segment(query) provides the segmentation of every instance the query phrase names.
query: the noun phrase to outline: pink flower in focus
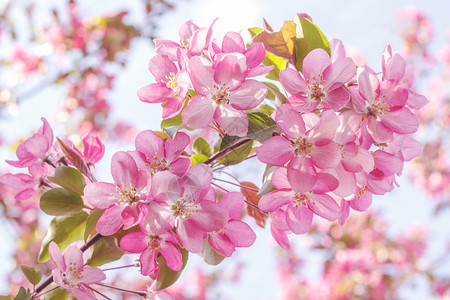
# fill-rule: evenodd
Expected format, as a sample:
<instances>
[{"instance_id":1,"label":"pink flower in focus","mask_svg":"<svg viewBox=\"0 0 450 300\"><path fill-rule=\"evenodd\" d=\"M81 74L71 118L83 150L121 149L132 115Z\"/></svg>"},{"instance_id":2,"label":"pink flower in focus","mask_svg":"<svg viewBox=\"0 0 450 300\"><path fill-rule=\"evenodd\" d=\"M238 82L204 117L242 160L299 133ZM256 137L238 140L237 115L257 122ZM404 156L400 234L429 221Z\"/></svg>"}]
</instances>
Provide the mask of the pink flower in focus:
<instances>
[{"instance_id":1,"label":"pink flower in focus","mask_svg":"<svg viewBox=\"0 0 450 300\"><path fill-rule=\"evenodd\" d=\"M84 191L84 199L96 208L101 209L105 211L98 221L96 228L99 233L106 236L111 235L118 231L121 226L124 225L124 229L128 229L139 223L142 218L142 214L140 206L143 204L139 201L146 198L146 194L145 189L149 183L148 174L146 171L139 171L131 155L122 151L113 154L111 166L111 173L115 182L114 184L103 182L96 182L87 184Z\"/></svg>"},{"instance_id":2,"label":"pink flower in focus","mask_svg":"<svg viewBox=\"0 0 450 300\"><path fill-rule=\"evenodd\" d=\"M244 198L242 194L238 192L229 192L219 200L219 206L223 208L228 212L229 220L227 224L222 228L213 232L209 233L208 240L211 246L215 249L217 253L226 257L229 257L233 254L237 247L250 247L256 239L256 236L250 226L243 222L237 219L241 212L244 206Z\"/></svg>"},{"instance_id":3,"label":"pink flower in focus","mask_svg":"<svg viewBox=\"0 0 450 300\"><path fill-rule=\"evenodd\" d=\"M331 175L324 173L317 174L317 180L313 186L311 186L308 192L298 192L293 185L292 187L288 179L287 169L283 167L279 167L275 171L272 177L271 184L278 189L262 196L258 207L265 212L274 212L279 208L287 205L285 213L286 222L290 229L296 234L302 234L308 232L312 224L313 213L330 221L334 221L340 217L341 213L339 205L326 193L335 189L338 185L338 181Z\"/></svg>"},{"instance_id":4,"label":"pink flower in focus","mask_svg":"<svg viewBox=\"0 0 450 300\"><path fill-rule=\"evenodd\" d=\"M267 92L266 86L261 82L251 79L246 79L247 71L248 68L246 58L242 53L231 53L222 56L213 63L205 59L198 57L193 57L189 62L189 72L192 84L198 95L191 98L187 106L182 112L183 122L188 126L197 129L206 127L214 121L228 134L232 136L246 136L248 128L248 118L244 111L254 108L260 104L266 96Z\"/></svg>"},{"instance_id":5,"label":"pink flower in focus","mask_svg":"<svg viewBox=\"0 0 450 300\"><path fill-rule=\"evenodd\" d=\"M356 68L352 60L346 57L333 62L328 54L322 49L313 49L305 58L303 62L303 79L295 69L286 68L280 72L280 80L283 86L292 96L288 97L288 101L298 112L312 112L318 107L319 102L324 110L330 110L337 111L344 107L350 98L350 95L343 85L348 82L355 76Z\"/></svg>"},{"instance_id":6,"label":"pink flower in focus","mask_svg":"<svg viewBox=\"0 0 450 300\"><path fill-rule=\"evenodd\" d=\"M80 299L95 300L96 298L87 285L99 283L107 278L101 269L93 267L86 266L83 260L83 252L75 245L69 246L63 255L55 242L51 242L49 246L49 253L52 260L56 267L56 268L52 270L53 281L62 288L70 292L75 298Z\"/></svg>"}]
</instances>

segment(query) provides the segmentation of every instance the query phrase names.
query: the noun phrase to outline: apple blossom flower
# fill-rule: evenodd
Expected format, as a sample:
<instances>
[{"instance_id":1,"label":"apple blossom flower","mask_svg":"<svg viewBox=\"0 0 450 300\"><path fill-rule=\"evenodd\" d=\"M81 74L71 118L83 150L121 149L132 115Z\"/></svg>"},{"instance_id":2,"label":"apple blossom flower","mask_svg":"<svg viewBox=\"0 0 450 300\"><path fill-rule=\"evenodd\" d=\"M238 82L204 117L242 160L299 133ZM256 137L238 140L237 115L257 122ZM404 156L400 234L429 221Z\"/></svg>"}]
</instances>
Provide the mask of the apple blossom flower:
<instances>
[{"instance_id":1,"label":"apple blossom flower","mask_svg":"<svg viewBox=\"0 0 450 300\"><path fill-rule=\"evenodd\" d=\"M107 278L101 269L94 267L86 266L83 259L83 252L75 245L69 246L63 255L55 242L51 242L49 246L49 253L55 267L52 271L53 281L62 288L70 292L75 297L78 299L91 299L95 300L96 298L93 294L91 289L89 289L89 285L99 283Z\"/></svg>"}]
</instances>

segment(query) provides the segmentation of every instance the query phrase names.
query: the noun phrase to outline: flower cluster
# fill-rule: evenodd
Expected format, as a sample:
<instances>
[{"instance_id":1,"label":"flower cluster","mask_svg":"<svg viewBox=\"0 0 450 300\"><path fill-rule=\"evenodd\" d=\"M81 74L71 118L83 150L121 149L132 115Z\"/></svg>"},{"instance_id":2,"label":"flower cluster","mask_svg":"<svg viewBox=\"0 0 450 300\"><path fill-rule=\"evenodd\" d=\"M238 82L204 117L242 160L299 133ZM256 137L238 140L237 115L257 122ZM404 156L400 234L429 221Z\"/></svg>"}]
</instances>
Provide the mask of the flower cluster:
<instances>
[{"instance_id":1,"label":"flower cluster","mask_svg":"<svg viewBox=\"0 0 450 300\"><path fill-rule=\"evenodd\" d=\"M347 57L341 43L335 41L332 58L322 49L314 49L304 58L302 73L288 67L280 72L281 85L292 95L287 98L287 103L280 106L272 116L282 133L264 142L256 151L258 159L266 164L277 167L273 173L271 181L276 190L264 195L259 203L260 210L272 213L272 233L281 246L289 247L285 232L300 234L309 232L314 214L331 221L339 219L342 224L348 216L350 207L359 211L365 210L370 206L373 194L382 195L394 189L395 175L401 175L404 161L410 161L422 152L421 144L408 135L418 130L419 120L412 110L421 108L428 100L411 89L414 77L413 73L399 54L393 55L389 46L383 55L381 79L369 66L361 66L357 69L351 59Z\"/></svg>"}]
</instances>

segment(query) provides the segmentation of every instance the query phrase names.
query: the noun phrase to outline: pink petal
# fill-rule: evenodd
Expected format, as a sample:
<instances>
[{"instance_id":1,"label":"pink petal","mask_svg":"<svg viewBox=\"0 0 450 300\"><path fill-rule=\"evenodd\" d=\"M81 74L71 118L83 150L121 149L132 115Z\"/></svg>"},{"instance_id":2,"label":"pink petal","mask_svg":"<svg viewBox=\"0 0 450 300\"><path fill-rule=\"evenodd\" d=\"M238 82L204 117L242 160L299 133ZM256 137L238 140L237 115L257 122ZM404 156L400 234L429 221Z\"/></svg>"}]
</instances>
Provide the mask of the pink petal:
<instances>
[{"instance_id":1,"label":"pink petal","mask_svg":"<svg viewBox=\"0 0 450 300\"><path fill-rule=\"evenodd\" d=\"M121 216L123 223L123 229L126 230L136 225L140 222L142 218L142 214L139 210L138 206L134 205L132 206L126 206L123 210L121 214Z\"/></svg>"},{"instance_id":2,"label":"pink petal","mask_svg":"<svg viewBox=\"0 0 450 300\"><path fill-rule=\"evenodd\" d=\"M153 103L160 103L165 101L168 99L173 97L176 93L171 89L167 87L164 83L159 82L157 83L152 83L146 86L141 88L138 90L137 95L140 101L144 102Z\"/></svg>"},{"instance_id":3,"label":"pink petal","mask_svg":"<svg viewBox=\"0 0 450 300\"><path fill-rule=\"evenodd\" d=\"M240 53L232 53L224 55L218 62L216 57L216 60L214 63L215 72L214 73L214 81L220 85L224 84L225 86L229 87L232 91L239 87L245 79L246 75L247 68L245 56Z\"/></svg>"},{"instance_id":4,"label":"pink petal","mask_svg":"<svg viewBox=\"0 0 450 300\"><path fill-rule=\"evenodd\" d=\"M216 203L208 201L201 201L198 206L198 211L192 211L190 220L196 224L200 229L206 232L209 232L221 229L225 226L229 218L227 212L221 207Z\"/></svg>"},{"instance_id":5,"label":"pink petal","mask_svg":"<svg viewBox=\"0 0 450 300\"><path fill-rule=\"evenodd\" d=\"M147 276L155 270L158 266L156 262L156 257L157 253L155 251L147 249L141 255L139 259L141 266L141 274L145 276Z\"/></svg>"},{"instance_id":6,"label":"pink petal","mask_svg":"<svg viewBox=\"0 0 450 300\"><path fill-rule=\"evenodd\" d=\"M316 193L324 193L328 192L333 191L339 186L339 182L336 177L330 174L326 173L318 173L317 176L317 180L315 184L312 188L313 189L310 189Z\"/></svg>"},{"instance_id":7,"label":"pink petal","mask_svg":"<svg viewBox=\"0 0 450 300\"><path fill-rule=\"evenodd\" d=\"M184 98L176 97L172 97L174 98L170 98L166 99L166 102L163 107L162 118L164 119L168 119L174 117L180 113L184 106L185 100Z\"/></svg>"},{"instance_id":8,"label":"pink petal","mask_svg":"<svg viewBox=\"0 0 450 300\"><path fill-rule=\"evenodd\" d=\"M274 68L273 64L272 66L259 65L255 67L254 67L247 72L246 76L247 78L259 76L267 74L269 72L274 69Z\"/></svg>"},{"instance_id":9,"label":"pink petal","mask_svg":"<svg viewBox=\"0 0 450 300\"><path fill-rule=\"evenodd\" d=\"M208 241L213 249L219 254L226 257L230 257L235 251L235 246L233 242L229 239L227 235L220 233L213 233L208 236Z\"/></svg>"},{"instance_id":10,"label":"pink petal","mask_svg":"<svg viewBox=\"0 0 450 300\"><path fill-rule=\"evenodd\" d=\"M160 159L164 157L164 140L160 136L156 134L151 130L144 130L137 135L135 139L135 148L139 151L144 154L146 159L150 159L150 163L156 154Z\"/></svg>"},{"instance_id":11,"label":"pink petal","mask_svg":"<svg viewBox=\"0 0 450 300\"><path fill-rule=\"evenodd\" d=\"M118 193L114 184L103 182L95 182L93 183L88 183L84 190L84 200L86 201L96 208L104 210L117 203L121 196Z\"/></svg>"},{"instance_id":12,"label":"pink petal","mask_svg":"<svg viewBox=\"0 0 450 300\"><path fill-rule=\"evenodd\" d=\"M175 136L173 140L170 138L166 140L164 150L165 148L164 155L165 158L169 163L175 160L185 149L190 142L190 138L186 133L182 132L178 132Z\"/></svg>"},{"instance_id":13,"label":"pink petal","mask_svg":"<svg viewBox=\"0 0 450 300\"><path fill-rule=\"evenodd\" d=\"M129 188L130 184L135 185L135 181L137 181L138 177L138 170L135 162L131 155L126 152L122 151L118 151L113 155L111 165L111 173L114 180L117 184L121 185L125 185L125 188Z\"/></svg>"},{"instance_id":14,"label":"pink petal","mask_svg":"<svg viewBox=\"0 0 450 300\"><path fill-rule=\"evenodd\" d=\"M259 208L263 211L268 212L272 212L281 207L287 204L292 202L292 195L293 193L291 189L285 189L283 190L276 190L266 194L262 196L258 205Z\"/></svg>"},{"instance_id":15,"label":"pink petal","mask_svg":"<svg viewBox=\"0 0 450 300\"><path fill-rule=\"evenodd\" d=\"M222 208L227 212L230 219L237 219L244 207L244 199L243 195L239 192L229 192L220 199L218 204Z\"/></svg>"},{"instance_id":16,"label":"pink petal","mask_svg":"<svg viewBox=\"0 0 450 300\"><path fill-rule=\"evenodd\" d=\"M419 124L419 120L416 115L411 112L408 108L403 107L394 111L392 110L384 116L381 120L382 123L396 133L405 134L413 133L417 131Z\"/></svg>"},{"instance_id":17,"label":"pink petal","mask_svg":"<svg viewBox=\"0 0 450 300\"><path fill-rule=\"evenodd\" d=\"M224 37L222 43L222 51L226 53L230 53L235 52L244 53L245 49L245 45L243 39L239 33L235 32L228 32Z\"/></svg>"},{"instance_id":18,"label":"pink petal","mask_svg":"<svg viewBox=\"0 0 450 300\"><path fill-rule=\"evenodd\" d=\"M66 250L63 256L66 267L69 268L69 266L75 268L80 268L84 266L83 254L81 250L75 245L70 245Z\"/></svg>"},{"instance_id":19,"label":"pink petal","mask_svg":"<svg viewBox=\"0 0 450 300\"><path fill-rule=\"evenodd\" d=\"M283 166L293 157L294 153L290 143L286 138L280 136L276 136L264 142L261 146L257 148L256 153L259 160L264 163L275 166Z\"/></svg>"},{"instance_id":20,"label":"pink petal","mask_svg":"<svg viewBox=\"0 0 450 300\"><path fill-rule=\"evenodd\" d=\"M312 193L314 194L310 194L310 198L314 203L311 208L314 213L321 217L331 221L337 220L341 215L341 210L339 206L334 199L329 196L325 194L316 194Z\"/></svg>"},{"instance_id":21,"label":"pink petal","mask_svg":"<svg viewBox=\"0 0 450 300\"><path fill-rule=\"evenodd\" d=\"M182 112L183 122L188 126L196 129L203 128L207 127L213 120L215 108L214 104L211 99L199 95L192 97L187 106Z\"/></svg>"},{"instance_id":22,"label":"pink petal","mask_svg":"<svg viewBox=\"0 0 450 300\"><path fill-rule=\"evenodd\" d=\"M295 234L303 234L309 231L312 225L313 213L307 207L301 206L297 208L294 204L288 206L286 213L286 220L289 227Z\"/></svg>"},{"instance_id":23,"label":"pink petal","mask_svg":"<svg viewBox=\"0 0 450 300\"><path fill-rule=\"evenodd\" d=\"M188 67L189 65L189 73L192 84L196 92L203 96L208 95L210 91L216 83L214 80L214 71L209 62L199 57L195 56L189 60Z\"/></svg>"},{"instance_id":24,"label":"pink petal","mask_svg":"<svg viewBox=\"0 0 450 300\"><path fill-rule=\"evenodd\" d=\"M198 227L188 220L180 220L180 221L177 227L177 234L180 240L183 247L187 250L193 253L201 253L203 246L203 242L204 232L198 228Z\"/></svg>"},{"instance_id":25,"label":"pink petal","mask_svg":"<svg viewBox=\"0 0 450 300\"><path fill-rule=\"evenodd\" d=\"M94 300L98 299L93 295L93 292L89 289L81 286L79 287L74 287L69 290L72 296L76 298L77 299L90 300Z\"/></svg>"},{"instance_id":26,"label":"pink petal","mask_svg":"<svg viewBox=\"0 0 450 300\"><path fill-rule=\"evenodd\" d=\"M305 123L300 114L296 111L288 104L284 104L279 107L276 112L275 120L277 124L283 132L289 139L293 139L298 138L305 134L306 130Z\"/></svg>"},{"instance_id":27,"label":"pink petal","mask_svg":"<svg viewBox=\"0 0 450 300\"><path fill-rule=\"evenodd\" d=\"M367 100L371 100L375 98L375 92L376 90L379 86L379 82L378 78L376 74L373 70L366 66L360 66L357 71L358 75L358 85L359 91L363 97Z\"/></svg>"},{"instance_id":28,"label":"pink petal","mask_svg":"<svg viewBox=\"0 0 450 300\"><path fill-rule=\"evenodd\" d=\"M178 68L176 66L167 56L163 55L155 55L149 60L148 67L149 70L155 78L156 81L159 82L164 81L168 81L168 78L165 77L171 73L175 74L178 72Z\"/></svg>"},{"instance_id":29,"label":"pink petal","mask_svg":"<svg viewBox=\"0 0 450 300\"><path fill-rule=\"evenodd\" d=\"M306 83L304 79L300 76L300 73L296 70L290 68L286 68L286 69L280 71L279 75L280 77L280 81L285 90L292 95L298 94L298 93L307 91L308 88Z\"/></svg>"},{"instance_id":30,"label":"pink petal","mask_svg":"<svg viewBox=\"0 0 450 300\"><path fill-rule=\"evenodd\" d=\"M350 99L350 95L346 88L342 86L335 89L334 89L327 94L325 98L322 99L322 105L324 109L328 109L332 110L336 112L342 109L347 103Z\"/></svg>"},{"instance_id":31,"label":"pink petal","mask_svg":"<svg viewBox=\"0 0 450 300\"><path fill-rule=\"evenodd\" d=\"M242 111L235 109L229 105L220 105L215 111L214 115L214 119L219 125L228 135L232 136L236 136L243 137L247 135L248 127L248 118L246 114Z\"/></svg>"},{"instance_id":32,"label":"pink petal","mask_svg":"<svg viewBox=\"0 0 450 300\"><path fill-rule=\"evenodd\" d=\"M316 48L309 53L304 59L303 64L303 71L304 77L310 79L319 74L323 74L325 69L331 64L331 60L328 54L324 49Z\"/></svg>"},{"instance_id":33,"label":"pink petal","mask_svg":"<svg viewBox=\"0 0 450 300\"><path fill-rule=\"evenodd\" d=\"M230 103L233 108L240 110L247 110L252 109L258 106L265 98L267 94L267 89L266 85L258 81L251 79L249 79L244 81L242 85L237 89L231 92L230 99Z\"/></svg>"},{"instance_id":34,"label":"pink petal","mask_svg":"<svg viewBox=\"0 0 450 300\"><path fill-rule=\"evenodd\" d=\"M356 74L356 67L352 59L347 57L343 59L338 60L332 64L327 68L325 70L323 74L323 78L325 82L324 86L325 90L333 90L337 87L350 81Z\"/></svg>"},{"instance_id":35,"label":"pink petal","mask_svg":"<svg viewBox=\"0 0 450 300\"><path fill-rule=\"evenodd\" d=\"M171 163L170 168L170 172L178 176L183 176L187 171L188 170L191 163L190 159L185 157L181 157Z\"/></svg>"},{"instance_id":36,"label":"pink petal","mask_svg":"<svg viewBox=\"0 0 450 300\"><path fill-rule=\"evenodd\" d=\"M306 160L296 156L290 162L287 167L287 173L288 179L294 191L302 193L306 192L311 190L317 180L317 173L312 163L311 159L306 158Z\"/></svg>"},{"instance_id":37,"label":"pink petal","mask_svg":"<svg viewBox=\"0 0 450 300\"><path fill-rule=\"evenodd\" d=\"M88 284L92 284L100 282L106 279L106 276L102 270L96 267L84 266L83 269L83 276L81 280L80 279L80 283L88 285Z\"/></svg>"},{"instance_id":38,"label":"pink petal","mask_svg":"<svg viewBox=\"0 0 450 300\"><path fill-rule=\"evenodd\" d=\"M64 272L66 269L66 265L64 261L63 256L59 248L56 243L52 241L49 245L49 247L48 249L50 257L56 266L56 268Z\"/></svg>"},{"instance_id":39,"label":"pink petal","mask_svg":"<svg viewBox=\"0 0 450 300\"><path fill-rule=\"evenodd\" d=\"M177 246L169 242L170 243L164 243L160 250L161 254L164 258L168 267L173 270L176 271L180 270L183 264L182 257L182 255L180 251Z\"/></svg>"},{"instance_id":40,"label":"pink petal","mask_svg":"<svg viewBox=\"0 0 450 300\"><path fill-rule=\"evenodd\" d=\"M331 142L326 145L319 147L315 147L311 155L311 158L315 166L321 169L335 168L339 164L341 157L340 148L335 142Z\"/></svg>"},{"instance_id":41,"label":"pink petal","mask_svg":"<svg viewBox=\"0 0 450 300\"><path fill-rule=\"evenodd\" d=\"M287 168L285 167L277 167L274 171L272 176L271 179L271 184L278 189L291 189L291 186L288 180L287 175Z\"/></svg>"},{"instance_id":42,"label":"pink petal","mask_svg":"<svg viewBox=\"0 0 450 300\"><path fill-rule=\"evenodd\" d=\"M301 92L301 93L296 94L287 98L287 102L298 112L305 113L313 112L317 107L319 103L319 102L314 100L314 99L309 98L305 93Z\"/></svg>"},{"instance_id":43,"label":"pink petal","mask_svg":"<svg viewBox=\"0 0 450 300\"><path fill-rule=\"evenodd\" d=\"M128 252L135 253L139 253L144 251L148 247L147 240L147 234L146 234L142 232L132 232L127 234L121 239L120 243L120 247L126 251Z\"/></svg>"},{"instance_id":44,"label":"pink petal","mask_svg":"<svg viewBox=\"0 0 450 300\"><path fill-rule=\"evenodd\" d=\"M246 50L244 54L246 58L246 62L249 69L259 66L262 62L266 54L266 51L264 46L263 43L254 43Z\"/></svg>"},{"instance_id":45,"label":"pink petal","mask_svg":"<svg viewBox=\"0 0 450 300\"><path fill-rule=\"evenodd\" d=\"M372 193L368 192L364 192L363 195L352 200L349 204L354 210L359 211L363 211L367 210L370 206L372 202Z\"/></svg>"},{"instance_id":46,"label":"pink petal","mask_svg":"<svg viewBox=\"0 0 450 300\"><path fill-rule=\"evenodd\" d=\"M237 220L232 220L227 226L226 234L233 244L237 247L249 247L253 244L256 239L256 235L255 234L249 225L241 221Z\"/></svg>"},{"instance_id":47,"label":"pink petal","mask_svg":"<svg viewBox=\"0 0 450 300\"><path fill-rule=\"evenodd\" d=\"M97 231L102 235L107 236L111 235L117 232L123 223L121 214L124 208L123 206L117 205L119 206L114 205L106 210L100 218L96 226Z\"/></svg>"}]
</instances>

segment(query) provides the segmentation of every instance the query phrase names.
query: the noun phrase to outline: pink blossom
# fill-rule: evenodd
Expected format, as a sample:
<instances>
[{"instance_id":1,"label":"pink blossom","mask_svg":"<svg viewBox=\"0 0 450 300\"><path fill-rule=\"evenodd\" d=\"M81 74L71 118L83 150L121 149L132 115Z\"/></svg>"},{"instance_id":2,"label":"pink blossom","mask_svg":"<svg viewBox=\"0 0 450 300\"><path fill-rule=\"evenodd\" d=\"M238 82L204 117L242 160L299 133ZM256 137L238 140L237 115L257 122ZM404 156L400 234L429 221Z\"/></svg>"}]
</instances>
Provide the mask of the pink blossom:
<instances>
[{"instance_id":1,"label":"pink blossom","mask_svg":"<svg viewBox=\"0 0 450 300\"><path fill-rule=\"evenodd\" d=\"M42 118L43 126L39 128L38 132L23 142L17 147L16 154L19 159L20 160L16 161L6 160L7 163L15 167L21 168L30 166L36 163L43 163L47 158L48 153L53 144L53 132L48 122L45 118Z\"/></svg>"},{"instance_id":2,"label":"pink blossom","mask_svg":"<svg viewBox=\"0 0 450 300\"><path fill-rule=\"evenodd\" d=\"M152 83L138 90L138 96L141 101L151 103L159 103L166 102L163 107L163 119L172 117L178 114L183 107L186 95L191 84L188 73L187 71L183 70L181 64L178 68L166 55L156 55L150 59L148 66L149 70L155 78L156 83Z\"/></svg>"},{"instance_id":3,"label":"pink blossom","mask_svg":"<svg viewBox=\"0 0 450 300\"><path fill-rule=\"evenodd\" d=\"M189 251L195 253L200 253L203 246L203 240L208 232L212 232L224 228L228 221L227 212L215 202L216 196L214 191L211 186L212 173L209 167L203 164L193 165L183 177L179 179L174 175L168 172L160 172L154 175L152 181L152 194L159 205L156 209L155 214L166 216L166 221L159 225L162 228L170 229L175 226L177 235L183 247Z\"/></svg>"},{"instance_id":4,"label":"pink blossom","mask_svg":"<svg viewBox=\"0 0 450 300\"><path fill-rule=\"evenodd\" d=\"M189 72L192 84L197 95L191 98L187 106L182 113L183 121L187 126L198 129L207 127L214 121L228 134L234 136L246 136L248 127L248 120L247 116L243 110L253 109L261 103L266 96L267 90L264 84L252 79L246 79L246 73L248 68L246 58L242 53L230 53L222 56L212 64L210 61L199 57L193 57L189 62Z\"/></svg>"},{"instance_id":5,"label":"pink blossom","mask_svg":"<svg viewBox=\"0 0 450 300\"><path fill-rule=\"evenodd\" d=\"M125 230L138 224L142 217L141 206L141 200L146 198L146 188L149 183L148 175L146 171L139 171L133 158L127 152L119 151L112 156L111 173L115 182L114 184L103 182L96 182L87 184L84 191L84 199L96 208L101 209L105 211L99 220L96 227L98 232L103 235L113 235L123 224Z\"/></svg>"},{"instance_id":6,"label":"pink blossom","mask_svg":"<svg viewBox=\"0 0 450 300\"><path fill-rule=\"evenodd\" d=\"M70 292L75 297L78 299L96 299L89 287L89 285L98 283L106 279L106 277L102 270L94 267L86 266L83 260L83 252L75 245L69 246L63 255L55 242L51 242L49 246L49 254L56 268L52 270L53 281L62 288Z\"/></svg>"},{"instance_id":7,"label":"pink blossom","mask_svg":"<svg viewBox=\"0 0 450 300\"><path fill-rule=\"evenodd\" d=\"M188 169L190 165L190 158L180 156L190 142L189 136L183 132L178 132L173 139L169 138L165 141L157 134L150 130L141 131L136 137L135 142L136 151L129 152L135 160L138 168L147 171L153 175L157 172L165 171L167 170L179 176L183 175Z\"/></svg>"},{"instance_id":8,"label":"pink blossom","mask_svg":"<svg viewBox=\"0 0 450 300\"><path fill-rule=\"evenodd\" d=\"M339 122L339 120L333 111L324 111L321 117L316 123L311 129L307 130L303 117L289 105L286 104L279 107L276 113L275 120L282 131L284 135L280 136L276 136L266 141L256 151L258 159L267 164L274 166L282 166L288 163L288 176L289 180L294 187L295 184L297 192L303 192L311 190L317 179L317 174L316 167L320 169L326 169L336 167L340 161L341 156L338 145L333 141Z\"/></svg>"},{"instance_id":9,"label":"pink blossom","mask_svg":"<svg viewBox=\"0 0 450 300\"><path fill-rule=\"evenodd\" d=\"M280 80L283 86L292 96L288 97L288 101L298 112L313 112L318 106L320 102L322 109L337 111L344 107L350 98L350 95L343 85L351 80L354 76L356 72L356 68L353 62L350 58L342 58L332 63L330 56L322 49L313 49L305 58L303 62L303 77L295 70L287 68L280 72Z\"/></svg>"},{"instance_id":10,"label":"pink blossom","mask_svg":"<svg viewBox=\"0 0 450 300\"><path fill-rule=\"evenodd\" d=\"M333 198L326 194L336 188L338 183L335 177L325 173L319 173L315 183L308 192L301 192L297 191L295 186L291 186L288 177L287 169L283 167L279 167L275 171L272 177L271 184L278 189L262 196L258 207L265 212L272 212L283 206L287 205L285 213L286 222L290 230L297 234L302 234L308 232L312 223L313 213L328 220L333 221L339 218L341 214L340 208Z\"/></svg>"},{"instance_id":11,"label":"pink blossom","mask_svg":"<svg viewBox=\"0 0 450 300\"><path fill-rule=\"evenodd\" d=\"M237 219L241 212L244 206L244 198L242 194L237 192L229 192L219 200L219 206L225 209L228 213L229 219L227 224L222 228L213 232L209 233L208 240L211 246L215 249L217 253L226 257L230 257L237 247L249 247L254 243L256 236L249 225Z\"/></svg>"},{"instance_id":12,"label":"pink blossom","mask_svg":"<svg viewBox=\"0 0 450 300\"><path fill-rule=\"evenodd\" d=\"M168 267L176 272L181 269L183 263L181 253L177 246L178 243L175 235L171 230L159 233L152 232L151 225L154 222L149 214L139 223L141 231L129 233L121 239L120 246L126 251L133 253L142 253L140 257L141 272L145 277L156 272L158 267L156 259L160 253L164 258Z\"/></svg>"}]
</instances>

